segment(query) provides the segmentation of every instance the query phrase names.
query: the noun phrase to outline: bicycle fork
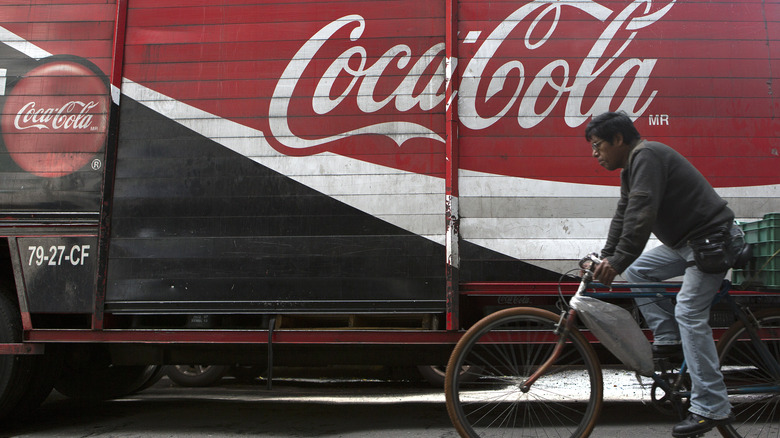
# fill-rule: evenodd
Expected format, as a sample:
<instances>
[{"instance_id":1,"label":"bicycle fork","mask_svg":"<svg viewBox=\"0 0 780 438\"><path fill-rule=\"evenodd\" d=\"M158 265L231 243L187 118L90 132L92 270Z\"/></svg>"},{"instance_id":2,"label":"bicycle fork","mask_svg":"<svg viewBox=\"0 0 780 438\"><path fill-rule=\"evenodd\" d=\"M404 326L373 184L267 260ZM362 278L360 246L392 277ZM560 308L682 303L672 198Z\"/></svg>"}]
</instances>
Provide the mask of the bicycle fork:
<instances>
[{"instance_id":1,"label":"bicycle fork","mask_svg":"<svg viewBox=\"0 0 780 438\"><path fill-rule=\"evenodd\" d=\"M549 358L527 379L519 385L519 389L524 393L528 392L533 384L542 376L546 373L549 368L556 362L561 355L567 338L572 331L577 330L576 325L577 315L575 309L569 308L567 312L562 312L561 319L557 325L554 334L559 336L555 347ZM583 265L586 261L591 260L589 256L580 261L580 265L585 271L581 282L575 295L583 293L593 278L593 274L590 269L593 265Z\"/></svg>"},{"instance_id":2,"label":"bicycle fork","mask_svg":"<svg viewBox=\"0 0 780 438\"><path fill-rule=\"evenodd\" d=\"M576 310L570 309L566 312L561 314L561 319L554 332L558 337L556 345L548 359L527 379L518 386L523 393L527 393L535 382L546 373L549 368L556 362L561 355L569 334L572 330L576 330Z\"/></svg>"}]
</instances>

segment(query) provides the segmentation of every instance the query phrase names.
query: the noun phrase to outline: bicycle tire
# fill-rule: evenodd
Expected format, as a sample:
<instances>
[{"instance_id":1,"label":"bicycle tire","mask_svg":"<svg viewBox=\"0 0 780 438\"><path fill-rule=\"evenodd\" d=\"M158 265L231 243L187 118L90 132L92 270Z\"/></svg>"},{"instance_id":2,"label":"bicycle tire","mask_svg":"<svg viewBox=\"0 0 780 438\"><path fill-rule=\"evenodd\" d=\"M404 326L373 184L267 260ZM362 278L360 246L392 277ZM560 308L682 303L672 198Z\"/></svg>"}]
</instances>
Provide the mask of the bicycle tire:
<instances>
[{"instance_id":1,"label":"bicycle tire","mask_svg":"<svg viewBox=\"0 0 780 438\"><path fill-rule=\"evenodd\" d=\"M736 419L733 424L719 428L721 435L727 438L743 437L770 438L780 438L780 391L776 391L747 395L732 395L735 391L749 386L764 385L777 387L780 383L778 376L770 373L765 363L761 361L754 345L751 343L744 324L738 321L729 328L719 339L717 348L725 383L731 395L730 399ZM758 311L753 314L762 339L780 339L780 307ZM780 362L780 341L764 341L776 362Z\"/></svg>"},{"instance_id":2,"label":"bicycle tire","mask_svg":"<svg viewBox=\"0 0 780 438\"><path fill-rule=\"evenodd\" d=\"M587 437L593 429L601 409L603 394L603 386L601 366L593 349L580 332L570 333L562 353L551 369L531 386L530 390L523 392L519 386L535 369L549 357L559 336L553 332L561 317L544 309L521 307L502 310L484 318L467 331L454 348L446 369L445 382L446 405L450 418L459 434L465 438L501 436L515 436L511 433L520 431L524 437L542 436ZM463 366L469 366L470 373L477 374L468 376L453 370L461 370Z\"/></svg>"}]
</instances>

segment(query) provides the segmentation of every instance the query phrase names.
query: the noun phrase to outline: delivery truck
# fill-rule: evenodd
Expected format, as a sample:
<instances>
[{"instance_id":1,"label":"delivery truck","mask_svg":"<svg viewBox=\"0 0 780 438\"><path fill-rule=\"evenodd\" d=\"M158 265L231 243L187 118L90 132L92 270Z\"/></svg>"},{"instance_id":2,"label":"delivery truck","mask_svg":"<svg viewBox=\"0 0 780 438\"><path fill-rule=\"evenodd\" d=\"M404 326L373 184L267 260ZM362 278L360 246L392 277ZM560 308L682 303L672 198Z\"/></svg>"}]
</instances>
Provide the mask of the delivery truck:
<instances>
[{"instance_id":1,"label":"delivery truck","mask_svg":"<svg viewBox=\"0 0 780 438\"><path fill-rule=\"evenodd\" d=\"M53 388L72 397L111 398L143 389L165 364L344 364L443 365L462 332L484 315L511 305L555 307L562 274L565 291L576 278L566 275L582 255L601 249L619 194L619 176L597 166L583 132L588 120L604 111L625 111L645 138L669 144L691 160L728 202L740 221L751 222L780 209L780 1L770 1L412 0L10 0L0 6L0 416L14 415L34 409ZM748 284L743 295L759 304L777 301L776 284Z\"/></svg>"}]
</instances>

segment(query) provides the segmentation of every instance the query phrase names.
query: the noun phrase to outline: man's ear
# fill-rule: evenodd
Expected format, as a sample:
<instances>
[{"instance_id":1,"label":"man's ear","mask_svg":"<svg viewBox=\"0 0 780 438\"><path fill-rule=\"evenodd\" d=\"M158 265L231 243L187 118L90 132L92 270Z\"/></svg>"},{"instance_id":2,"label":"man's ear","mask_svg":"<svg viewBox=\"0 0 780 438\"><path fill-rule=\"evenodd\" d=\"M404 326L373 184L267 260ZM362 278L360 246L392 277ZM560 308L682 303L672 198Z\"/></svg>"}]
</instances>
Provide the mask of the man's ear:
<instances>
[{"instance_id":1,"label":"man's ear","mask_svg":"<svg viewBox=\"0 0 780 438\"><path fill-rule=\"evenodd\" d=\"M613 138L612 145L615 146L619 146L624 144L623 141L623 137L621 133L615 133Z\"/></svg>"}]
</instances>

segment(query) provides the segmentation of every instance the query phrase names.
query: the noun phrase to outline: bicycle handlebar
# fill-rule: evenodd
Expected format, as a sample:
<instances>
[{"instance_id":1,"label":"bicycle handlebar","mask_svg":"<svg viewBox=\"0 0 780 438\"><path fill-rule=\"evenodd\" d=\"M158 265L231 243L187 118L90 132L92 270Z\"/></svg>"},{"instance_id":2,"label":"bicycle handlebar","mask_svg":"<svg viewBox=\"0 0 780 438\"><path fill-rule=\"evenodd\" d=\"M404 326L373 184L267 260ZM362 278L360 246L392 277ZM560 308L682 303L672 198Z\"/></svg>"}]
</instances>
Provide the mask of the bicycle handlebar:
<instances>
[{"instance_id":1,"label":"bicycle handlebar","mask_svg":"<svg viewBox=\"0 0 780 438\"><path fill-rule=\"evenodd\" d=\"M589 271L593 271L594 267L601 263L601 259L599 258L597 253L591 253L583 257L579 262L579 266L584 270Z\"/></svg>"}]
</instances>

